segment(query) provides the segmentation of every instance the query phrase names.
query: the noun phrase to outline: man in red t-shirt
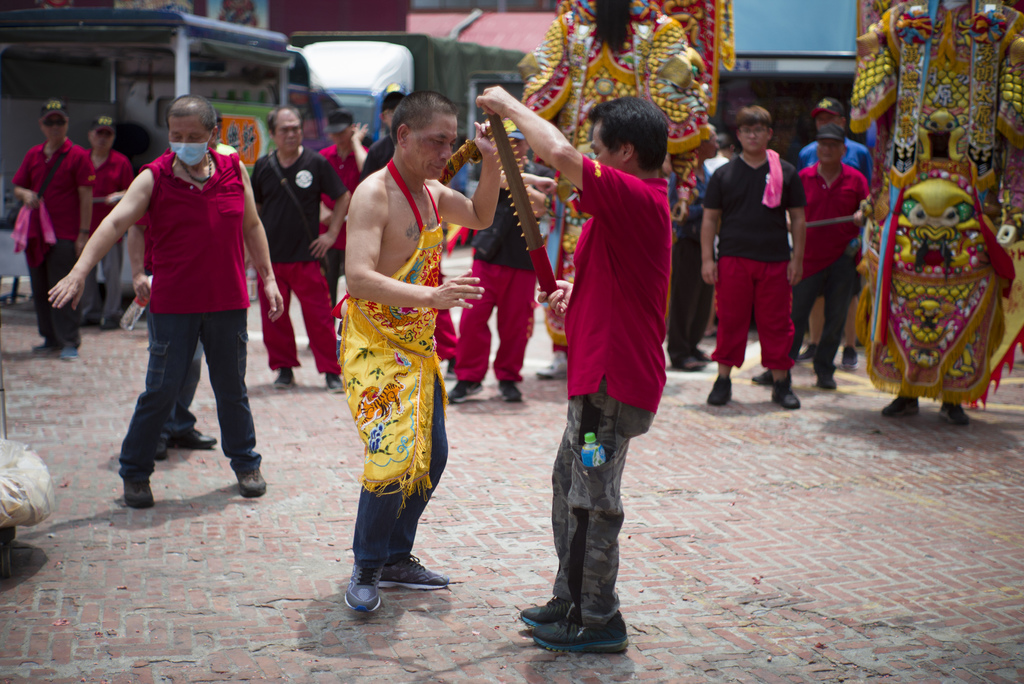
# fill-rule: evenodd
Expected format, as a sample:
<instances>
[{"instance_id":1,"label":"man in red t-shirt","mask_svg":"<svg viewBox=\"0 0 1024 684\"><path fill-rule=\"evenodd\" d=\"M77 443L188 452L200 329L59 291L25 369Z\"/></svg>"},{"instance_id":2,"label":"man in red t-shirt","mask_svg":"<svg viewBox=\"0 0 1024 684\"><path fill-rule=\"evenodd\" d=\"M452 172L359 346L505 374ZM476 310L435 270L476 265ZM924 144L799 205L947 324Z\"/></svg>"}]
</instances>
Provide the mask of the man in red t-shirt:
<instances>
[{"instance_id":1,"label":"man in red t-shirt","mask_svg":"<svg viewBox=\"0 0 1024 684\"><path fill-rule=\"evenodd\" d=\"M533 627L534 642L548 650L610 652L622 651L629 645L615 587L618 569L618 535L624 519L621 496L621 481L630 439L645 433L653 422L665 382L665 304L668 294L671 253L671 227L666 180L659 174L667 149L667 125L663 112L646 100L628 96L602 103L590 110L595 160L582 156L559 131L500 88L488 88L477 101L483 110L509 118L517 125L534 151L580 189L579 210L594 217L584 225L575 251L576 273L574 284L559 280L555 294L540 298L565 315L568 342L574 353L568 357L568 422L554 463L552 524L559 565L551 602L522 611L522 620ZM606 462L589 467L582 457L587 436L602 448Z\"/></svg>"},{"instance_id":2,"label":"man in red t-shirt","mask_svg":"<svg viewBox=\"0 0 1024 684\"><path fill-rule=\"evenodd\" d=\"M15 198L31 210L31 234L41 234L41 213L45 209L52 224L56 240L42 255L29 248L27 255L39 333L44 339L43 344L33 348L34 352L60 352L61 359L72 361L78 359L80 313L76 310L51 308L47 295L49 289L70 272L88 237L91 218L93 171L87 151L71 142L67 137L69 118L67 105L62 99L53 98L43 105L39 124L47 141L30 149L12 180Z\"/></svg>"},{"instance_id":3,"label":"man in red t-shirt","mask_svg":"<svg viewBox=\"0 0 1024 684\"><path fill-rule=\"evenodd\" d=\"M856 265L862 216L859 203L868 197L868 182L858 170L842 162L846 147L843 128L835 124L825 124L816 132L818 163L799 171L807 202L805 215L808 222L851 216L857 217L851 221L807 228L803 265L803 279L792 289L792 316L794 336L790 359L797 359L812 307L819 294L824 295L824 327L813 358L818 387L826 390L836 389L834 361L847 317L847 312L857 279Z\"/></svg>"},{"instance_id":4,"label":"man in red t-shirt","mask_svg":"<svg viewBox=\"0 0 1024 684\"><path fill-rule=\"evenodd\" d=\"M91 148L90 159L95 176L93 188L93 208L89 234L93 234L100 223L109 213L112 207L124 194L134 177L134 171L127 157L112 148L115 137L114 120L109 116L101 116L93 121L88 135ZM121 298L122 294L121 277L123 254L123 243L119 240L101 260L105 278L105 297L101 302L97 277L97 268L92 270L87 279L81 305L82 325L99 324L101 330L111 330L119 327Z\"/></svg>"},{"instance_id":5,"label":"man in red t-shirt","mask_svg":"<svg viewBox=\"0 0 1024 684\"><path fill-rule=\"evenodd\" d=\"M325 130L334 144L319 151L324 156L341 179L348 192L339 201L343 205L343 209L347 214L347 205L361 178L361 172L368 153L361 142L367 131L366 124L355 124L353 114L343 107L331 112L328 116L328 125ZM343 222L339 235L334 244L325 257L325 272L332 308L337 304L338 281L344 274L344 259L346 240L346 226ZM330 215L336 203L329 195L323 194L320 199L327 211L321 210L320 234L326 233L329 229Z\"/></svg>"},{"instance_id":6,"label":"man in red t-shirt","mask_svg":"<svg viewBox=\"0 0 1024 684\"><path fill-rule=\"evenodd\" d=\"M216 127L216 111L205 98L186 94L173 100L166 115L171 154L164 154L143 168L122 199L100 224L72 271L49 292L54 308L77 304L87 274L127 230L147 213L153 275L148 324L152 327L146 388L139 397L121 449L119 474L123 481L125 504L136 509L154 506L150 483L159 435L174 407L198 343L202 339L217 409L223 452L230 460L242 497L260 497L266 492L245 381L248 295L243 254L247 251L263 283L270 321L284 313L284 303L275 279L265 233L256 210L249 178L236 155L222 155L207 147Z\"/></svg>"}]
</instances>

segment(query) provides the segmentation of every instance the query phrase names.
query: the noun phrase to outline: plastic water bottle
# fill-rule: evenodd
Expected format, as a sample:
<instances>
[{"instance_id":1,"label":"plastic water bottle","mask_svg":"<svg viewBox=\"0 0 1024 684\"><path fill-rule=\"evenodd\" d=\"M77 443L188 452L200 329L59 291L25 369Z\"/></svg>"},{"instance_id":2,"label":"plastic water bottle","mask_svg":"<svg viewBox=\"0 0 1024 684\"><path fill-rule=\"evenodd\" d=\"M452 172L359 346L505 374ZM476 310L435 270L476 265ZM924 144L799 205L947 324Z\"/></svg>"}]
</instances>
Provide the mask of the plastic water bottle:
<instances>
[{"instance_id":1,"label":"plastic water bottle","mask_svg":"<svg viewBox=\"0 0 1024 684\"><path fill-rule=\"evenodd\" d=\"M585 434L585 443L582 450L581 459L585 467L596 467L601 465L606 462L606 457L604 449L602 445L596 441L596 435L592 431Z\"/></svg>"},{"instance_id":2,"label":"plastic water bottle","mask_svg":"<svg viewBox=\"0 0 1024 684\"><path fill-rule=\"evenodd\" d=\"M148 298L142 299L137 296L133 300L124 313L120 321L120 327L125 330L129 331L133 330L137 322L148 305Z\"/></svg>"},{"instance_id":3,"label":"plastic water bottle","mask_svg":"<svg viewBox=\"0 0 1024 684\"><path fill-rule=\"evenodd\" d=\"M258 288L257 273L254 267L248 267L246 271L248 294L250 303L258 299Z\"/></svg>"}]
</instances>

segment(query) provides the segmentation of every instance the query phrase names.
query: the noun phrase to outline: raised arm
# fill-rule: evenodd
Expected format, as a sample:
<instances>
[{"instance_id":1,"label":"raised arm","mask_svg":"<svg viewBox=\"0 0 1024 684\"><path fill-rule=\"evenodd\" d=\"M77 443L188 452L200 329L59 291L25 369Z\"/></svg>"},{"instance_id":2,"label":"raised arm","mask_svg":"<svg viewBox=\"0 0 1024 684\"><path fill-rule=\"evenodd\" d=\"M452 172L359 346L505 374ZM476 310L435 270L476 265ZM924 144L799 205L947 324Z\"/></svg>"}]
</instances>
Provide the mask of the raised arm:
<instances>
[{"instance_id":1,"label":"raised arm","mask_svg":"<svg viewBox=\"0 0 1024 684\"><path fill-rule=\"evenodd\" d=\"M477 104L488 114L495 113L502 117L512 120L524 135L530 146L540 158L544 159L546 164L555 168L576 187L582 187L583 173L582 154L571 145L565 137L556 127L533 112L500 87L496 86L487 89L477 99Z\"/></svg>"},{"instance_id":2,"label":"raised arm","mask_svg":"<svg viewBox=\"0 0 1024 684\"><path fill-rule=\"evenodd\" d=\"M148 208L154 182L152 172L146 169L133 181L124 197L111 211L88 240L71 272L50 290L49 297L51 304L56 308L60 308L70 303L75 309L81 297L86 277L99 261L124 234L134 224L144 215Z\"/></svg>"},{"instance_id":3,"label":"raised arm","mask_svg":"<svg viewBox=\"0 0 1024 684\"><path fill-rule=\"evenodd\" d=\"M482 156L481 174L479 182L472 198L468 198L456 191L435 181L429 183L430 190L437 195L439 213L449 222L472 229L484 229L492 224L498 197L501 171L493 143L488 138L485 127L476 122L477 135L474 140Z\"/></svg>"}]
</instances>

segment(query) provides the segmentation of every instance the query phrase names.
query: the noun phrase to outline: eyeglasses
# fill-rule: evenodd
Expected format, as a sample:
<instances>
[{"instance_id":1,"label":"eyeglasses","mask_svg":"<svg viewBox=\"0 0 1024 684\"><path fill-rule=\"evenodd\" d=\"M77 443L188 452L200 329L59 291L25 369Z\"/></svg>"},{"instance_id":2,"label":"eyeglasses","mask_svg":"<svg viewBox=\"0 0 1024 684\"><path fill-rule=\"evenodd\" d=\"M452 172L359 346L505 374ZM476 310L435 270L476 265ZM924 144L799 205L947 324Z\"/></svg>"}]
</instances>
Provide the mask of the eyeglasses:
<instances>
[{"instance_id":1,"label":"eyeglasses","mask_svg":"<svg viewBox=\"0 0 1024 684\"><path fill-rule=\"evenodd\" d=\"M769 129L763 126L756 126L752 127L744 126L739 128L737 132L741 135L761 135L767 133Z\"/></svg>"},{"instance_id":2,"label":"eyeglasses","mask_svg":"<svg viewBox=\"0 0 1024 684\"><path fill-rule=\"evenodd\" d=\"M58 126L62 126L67 124L67 119L61 118L49 118L43 120L43 125L49 127Z\"/></svg>"}]
</instances>

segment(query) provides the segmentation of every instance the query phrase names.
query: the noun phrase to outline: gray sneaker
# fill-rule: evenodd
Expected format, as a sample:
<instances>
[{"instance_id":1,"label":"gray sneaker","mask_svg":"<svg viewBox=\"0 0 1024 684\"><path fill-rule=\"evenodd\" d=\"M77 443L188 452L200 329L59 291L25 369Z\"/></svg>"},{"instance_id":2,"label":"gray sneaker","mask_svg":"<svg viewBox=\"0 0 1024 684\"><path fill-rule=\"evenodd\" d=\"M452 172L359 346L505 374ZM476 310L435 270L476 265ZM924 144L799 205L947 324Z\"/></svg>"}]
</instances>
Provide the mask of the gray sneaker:
<instances>
[{"instance_id":1,"label":"gray sneaker","mask_svg":"<svg viewBox=\"0 0 1024 684\"><path fill-rule=\"evenodd\" d=\"M424 590L435 590L447 587L449 583L449 577L429 570L422 565L417 557L411 555L409 558L391 565L384 566L379 583L379 587L400 587Z\"/></svg>"},{"instance_id":2,"label":"gray sneaker","mask_svg":"<svg viewBox=\"0 0 1024 684\"><path fill-rule=\"evenodd\" d=\"M373 612L381 605L381 601L378 590L378 586L383 568L360 567L357 563L353 568L351 579L345 594L345 602L348 607L359 612Z\"/></svg>"}]
</instances>

